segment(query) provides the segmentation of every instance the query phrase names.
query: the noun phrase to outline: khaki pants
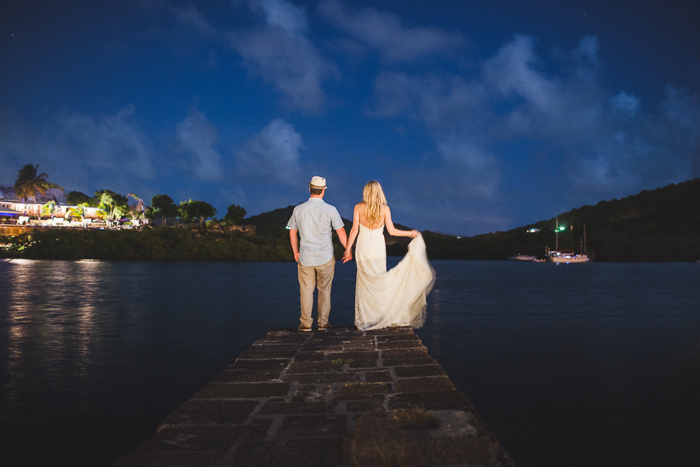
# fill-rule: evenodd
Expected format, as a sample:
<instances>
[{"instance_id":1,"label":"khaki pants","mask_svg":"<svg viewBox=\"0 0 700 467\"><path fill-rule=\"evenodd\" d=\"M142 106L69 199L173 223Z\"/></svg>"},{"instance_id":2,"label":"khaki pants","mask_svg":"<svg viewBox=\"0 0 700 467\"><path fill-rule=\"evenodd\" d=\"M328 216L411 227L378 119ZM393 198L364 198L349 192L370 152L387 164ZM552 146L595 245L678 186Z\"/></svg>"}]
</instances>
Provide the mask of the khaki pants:
<instances>
[{"instance_id":1,"label":"khaki pants","mask_svg":"<svg viewBox=\"0 0 700 467\"><path fill-rule=\"evenodd\" d=\"M310 327L313 322L312 315L314 290L318 289L317 321L319 326L327 325L331 306L331 288L334 275L335 258L331 258L331 260L324 264L319 266L304 266L298 262L298 276L300 285L301 313L300 321L303 326Z\"/></svg>"}]
</instances>

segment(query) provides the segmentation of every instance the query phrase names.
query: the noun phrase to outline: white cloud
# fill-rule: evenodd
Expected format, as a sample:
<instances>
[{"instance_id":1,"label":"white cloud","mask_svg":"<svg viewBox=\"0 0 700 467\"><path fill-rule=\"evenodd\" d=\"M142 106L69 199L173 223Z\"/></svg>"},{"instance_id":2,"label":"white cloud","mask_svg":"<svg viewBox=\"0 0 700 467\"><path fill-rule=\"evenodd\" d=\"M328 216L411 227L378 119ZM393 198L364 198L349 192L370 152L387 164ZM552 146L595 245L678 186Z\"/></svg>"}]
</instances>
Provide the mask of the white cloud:
<instances>
[{"instance_id":1,"label":"white cloud","mask_svg":"<svg viewBox=\"0 0 700 467\"><path fill-rule=\"evenodd\" d=\"M169 9L170 13L175 17L175 19L182 23L190 26L209 36L215 36L218 34L215 30L209 23L201 12L194 5L190 5L186 7L171 6Z\"/></svg>"},{"instance_id":2,"label":"white cloud","mask_svg":"<svg viewBox=\"0 0 700 467\"><path fill-rule=\"evenodd\" d=\"M611 103L612 109L629 118L633 118L639 110L641 106L641 102L639 98L631 94L622 91L611 98Z\"/></svg>"},{"instance_id":3,"label":"white cloud","mask_svg":"<svg viewBox=\"0 0 700 467\"><path fill-rule=\"evenodd\" d=\"M237 177L255 185L262 184L286 184L295 185L299 183L300 163L300 151L303 147L302 139L292 125L280 119L274 119L257 134L248 140L242 148L235 153L237 164Z\"/></svg>"},{"instance_id":4,"label":"white cloud","mask_svg":"<svg viewBox=\"0 0 700 467\"><path fill-rule=\"evenodd\" d=\"M155 172L152 165L148 139L132 120L135 111L133 106L128 106L113 115L95 117L75 111L65 111L54 117L54 123L44 130L40 144L47 153L54 153L58 161L68 161L76 167L82 166L91 170L103 172L105 177L126 175L138 178L151 178Z\"/></svg>"},{"instance_id":5,"label":"white cloud","mask_svg":"<svg viewBox=\"0 0 700 467\"><path fill-rule=\"evenodd\" d=\"M13 118L3 124L3 128L13 128L5 136L0 144L0 160L3 164L38 163L51 177L51 181L73 189L93 190L95 186L106 187L116 190L124 189L128 191L143 180L150 179L155 176L154 157L149 138L144 134L134 120L134 106L127 106L113 115L94 116L75 111L66 110L56 115L42 129L35 129L19 119Z\"/></svg>"},{"instance_id":6,"label":"white cloud","mask_svg":"<svg viewBox=\"0 0 700 467\"><path fill-rule=\"evenodd\" d=\"M378 51L384 59L393 62L403 62L436 55L442 56L453 52L462 48L466 42L465 38L459 33L451 33L439 28L410 26L403 24L399 16L369 7L356 11L348 11L339 0L325 0L318 5L322 16L339 29L357 40Z\"/></svg>"},{"instance_id":7,"label":"white cloud","mask_svg":"<svg viewBox=\"0 0 700 467\"><path fill-rule=\"evenodd\" d=\"M282 94L284 104L290 108L299 109L309 113L317 113L325 107L326 97L322 87L322 82L336 73L333 65L322 57L312 42L306 36L308 28L306 9L284 0L247 0L232 2L235 7L244 6L261 18L263 23L257 23L247 28L239 28L228 31L217 31L199 10L194 6L186 8L173 7L169 10L178 20L193 27L205 37L224 42L242 58L242 63L254 76L259 77L276 88Z\"/></svg>"},{"instance_id":8,"label":"white cloud","mask_svg":"<svg viewBox=\"0 0 700 467\"><path fill-rule=\"evenodd\" d=\"M557 77L549 78L537 70L538 58L534 51L535 43L531 37L516 35L512 41L501 48L495 56L487 60L483 65L483 78L486 84L493 88L497 97L508 99L523 99L532 113L541 113L547 115L558 115L562 112L562 108L567 99L563 92L563 85Z\"/></svg>"},{"instance_id":9,"label":"white cloud","mask_svg":"<svg viewBox=\"0 0 700 467\"><path fill-rule=\"evenodd\" d=\"M282 28L288 34L294 36L301 36L306 34L308 26L305 7L298 7L290 2L282 0L247 0L252 10L262 12L268 25Z\"/></svg>"},{"instance_id":10,"label":"white cloud","mask_svg":"<svg viewBox=\"0 0 700 467\"><path fill-rule=\"evenodd\" d=\"M241 30L231 33L230 38L231 45L244 60L244 64L248 69L276 87L284 96L284 103L288 106L313 113L320 111L324 107L326 99L321 82L334 73L333 67L320 56L311 42L303 36L291 35L281 28L275 27L266 27L258 30Z\"/></svg>"},{"instance_id":11,"label":"white cloud","mask_svg":"<svg viewBox=\"0 0 700 467\"><path fill-rule=\"evenodd\" d=\"M199 179L206 180L213 180L221 178L222 174L221 162L221 158L214 146L217 140L217 133L215 127L210 123L202 112L196 111L192 111L188 117L176 126L176 136L177 140L176 147L177 152L183 153L193 159L193 161L188 161L188 165L192 163L193 172Z\"/></svg>"}]
</instances>

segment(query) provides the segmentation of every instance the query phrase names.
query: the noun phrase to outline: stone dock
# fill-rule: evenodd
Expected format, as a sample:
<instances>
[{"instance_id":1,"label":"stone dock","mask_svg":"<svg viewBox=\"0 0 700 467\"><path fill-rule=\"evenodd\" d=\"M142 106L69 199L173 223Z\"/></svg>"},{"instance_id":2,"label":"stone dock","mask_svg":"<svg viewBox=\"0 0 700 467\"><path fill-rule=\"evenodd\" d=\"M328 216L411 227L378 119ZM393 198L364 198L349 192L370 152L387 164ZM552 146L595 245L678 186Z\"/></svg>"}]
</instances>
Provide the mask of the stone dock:
<instances>
[{"instance_id":1,"label":"stone dock","mask_svg":"<svg viewBox=\"0 0 700 467\"><path fill-rule=\"evenodd\" d=\"M418 336L409 328L391 328L374 331L359 331L353 327L342 327L324 331L275 330L257 341L234 362L171 414L158 428L155 436L116 463L116 467L155 466L482 466L512 466L513 462L495 437L483 424L468 398L456 389L443 369L430 355Z\"/></svg>"}]
</instances>

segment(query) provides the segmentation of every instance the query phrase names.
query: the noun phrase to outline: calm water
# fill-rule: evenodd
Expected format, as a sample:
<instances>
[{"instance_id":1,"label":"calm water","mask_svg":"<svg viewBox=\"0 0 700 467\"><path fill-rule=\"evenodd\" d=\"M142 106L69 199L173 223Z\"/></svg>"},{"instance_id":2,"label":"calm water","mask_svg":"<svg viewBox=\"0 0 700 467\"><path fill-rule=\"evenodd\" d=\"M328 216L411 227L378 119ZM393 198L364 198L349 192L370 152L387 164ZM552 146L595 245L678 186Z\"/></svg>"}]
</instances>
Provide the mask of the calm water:
<instances>
[{"instance_id":1,"label":"calm water","mask_svg":"<svg viewBox=\"0 0 700 467\"><path fill-rule=\"evenodd\" d=\"M505 262L434 261L438 281L429 299L428 322L417 332L460 390L472 400L487 426L493 430L519 466L662 465L697 465L700 461L700 264L605 264L563 265ZM272 328L298 326L298 288L294 263L192 263L0 261L0 441L4 460L21 455L26 461L16 465L38 465L45 462L92 466L108 465L149 437L166 416L236 358L242 351ZM336 325L352 324L355 264L337 264L331 320Z\"/></svg>"}]
</instances>

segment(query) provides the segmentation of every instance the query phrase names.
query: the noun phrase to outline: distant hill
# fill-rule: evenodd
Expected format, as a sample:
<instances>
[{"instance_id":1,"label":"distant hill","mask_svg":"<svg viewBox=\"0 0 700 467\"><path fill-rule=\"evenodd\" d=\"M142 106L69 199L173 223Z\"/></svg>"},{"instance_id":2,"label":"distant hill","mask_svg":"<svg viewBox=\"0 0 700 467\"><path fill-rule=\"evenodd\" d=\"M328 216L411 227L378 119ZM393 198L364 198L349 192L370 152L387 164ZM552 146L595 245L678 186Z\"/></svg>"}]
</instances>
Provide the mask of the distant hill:
<instances>
[{"instance_id":1,"label":"distant hill","mask_svg":"<svg viewBox=\"0 0 700 467\"><path fill-rule=\"evenodd\" d=\"M597 261L694 261L700 259L700 178L674 184L621 199L600 202L594 206L587 205L561 214L551 219L540 221L504 232L498 232L460 238L428 231L423 232L431 259L470 259L501 260L518 253L539 256L543 256L547 248L554 249L557 243L557 236L554 230L557 222L566 229L558 235L558 245L560 249L569 248L581 253L584 248ZM286 235L286 224L295 206L289 206L248 218L243 222L256 225L258 235ZM388 238L388 254L401 255L405 253L407 241L403 239ZM344 219L348 233L351 226L351 220ZM396 225L404 230L410 227Z\"/></svg>"},{"instance_id":2,"label":"distant hill","mask_svg":"<svg viewBox=\"0 0 700 467\"><path fill-rule=\"evenodd\" d=\"M579 253L583 248L598 261L621 261L625 262L646 261L694 261L700 258L700 178L660 188L621 199L600 202L594 206L587 205L561 214L551 219L520 227L509 231L492 233L463 238L459 238L423 232L432 258L457 259L505 259L517 253L539 256L543 256L547 247L554 249L558 239L554 231L557 221L567 229L558 236L559 249L570 248ZM527 233L532 229L538 229L533 233Z\"/></svg>"}]
</instances>

